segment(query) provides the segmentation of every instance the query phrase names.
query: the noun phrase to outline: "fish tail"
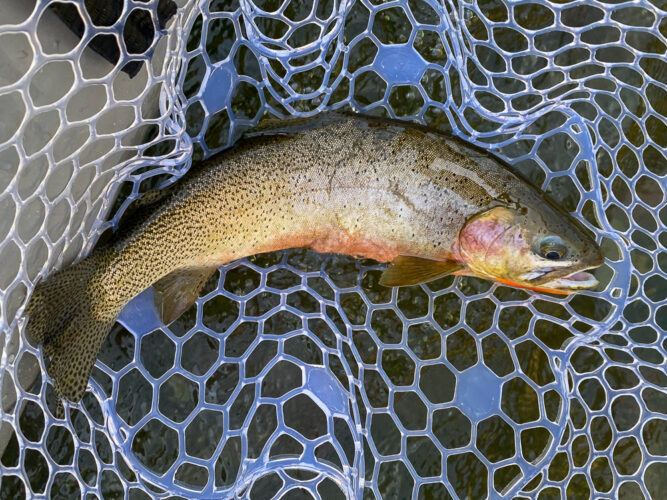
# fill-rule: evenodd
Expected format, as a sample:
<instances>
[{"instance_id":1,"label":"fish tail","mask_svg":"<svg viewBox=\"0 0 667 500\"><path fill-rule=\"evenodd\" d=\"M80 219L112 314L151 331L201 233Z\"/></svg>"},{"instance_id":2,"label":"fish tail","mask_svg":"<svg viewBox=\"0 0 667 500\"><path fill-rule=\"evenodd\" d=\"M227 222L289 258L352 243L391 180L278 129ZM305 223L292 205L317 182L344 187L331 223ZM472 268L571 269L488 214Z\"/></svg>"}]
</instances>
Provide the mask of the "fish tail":
<instances>
[{"instance_id":1,"label":"fish tail","mask_svg":"<svg viewBox=\"0 0 667 500\"><path fill-rule=\"evenodd\" d=\"M113 253L110 248L93 254L79 263L55 273L37 285L26 309L28 320L26 331L27 337L37 344L42 344L44 358L51 358L46 370L53 381L56 394L60 397L72 401L80 400L86 388L88 380L101 345L112 327L123 304L115 304L105 293L102 284L103 275L102 271Z\"/></svg>"}]
</instances>

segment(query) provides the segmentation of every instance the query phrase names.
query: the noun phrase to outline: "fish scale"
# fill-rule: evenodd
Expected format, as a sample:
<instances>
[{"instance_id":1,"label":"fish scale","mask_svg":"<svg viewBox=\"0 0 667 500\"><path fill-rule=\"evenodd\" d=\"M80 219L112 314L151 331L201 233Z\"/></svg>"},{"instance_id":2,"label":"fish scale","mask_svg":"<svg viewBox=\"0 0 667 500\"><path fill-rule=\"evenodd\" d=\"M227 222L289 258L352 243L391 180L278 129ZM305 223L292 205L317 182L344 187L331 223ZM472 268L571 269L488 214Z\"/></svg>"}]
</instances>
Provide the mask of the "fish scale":
<instances>
[{"instance_id":1,"label":"fish scale","mask_svg":"<svg viewBox=\"0 0 667 500\"><path fill-rule=\"evenodd\" d=\"M307 121L274 123L249 136L233 149L206 161L158 201L141 206L129 219L127 227L108 246L102 247L78 264L58 272L37 286L28 308L28 336L44 346L44 354L51 359L48 370L59 396L74 401L81 399L99 349L120 311L132 298L153 284L158 291L156 304L166 324L174 320L190 306L209 276L222 264L253 254L297 247L364 257L391 263L381 283L389 285L413 285L450 273L471 274L517 284L520 279L503 271L494 275L485 262L476 262L475 257L490 258L488 249L497 239L485 239L502 221L501 234L513 224L526 226L527 218L497 215L501 199L524 205L548 222L552 230L566 238L581 257L565 270L569 272L599 264L599 249L566 214L553 210L533 187L507 170L503 164L452 138L432 134L423 128L373 118L331 113ZM472 241L470 249L459 244L464 228L469 228L463 241Z\"/></svg>"}]
</instances>

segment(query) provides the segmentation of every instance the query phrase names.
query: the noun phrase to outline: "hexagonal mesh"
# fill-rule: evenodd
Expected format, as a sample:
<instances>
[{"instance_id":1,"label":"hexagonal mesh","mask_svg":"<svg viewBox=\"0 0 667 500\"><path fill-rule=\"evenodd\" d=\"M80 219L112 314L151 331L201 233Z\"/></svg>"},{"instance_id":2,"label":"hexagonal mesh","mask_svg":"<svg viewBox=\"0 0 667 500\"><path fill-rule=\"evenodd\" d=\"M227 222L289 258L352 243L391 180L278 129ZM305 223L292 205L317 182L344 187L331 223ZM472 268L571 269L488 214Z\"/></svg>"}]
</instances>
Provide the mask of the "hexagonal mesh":
<instances>
[{"instance_id":1,"label":"hexagonal mesh","mask_svg":"<svg viewBox=\"0 0 667 500\"><path fill-rule=\"evenodd\" d=\"M661 0L625 2L374 0L220 0L184 2L125 0L100 9L94 1L38 2L5 1L0 37L0 211L0 300L3 349L0 365L2 408L0 434L0 497L80 496L148 498L156 496L266 498L473 498L494 497L659 498L667 489L667 375L667 281L665 188L667 129L666 5ZM298 250L251 257L221 268L189 311L168 328L156 319L149 290L128 305L105 343L83 402L69 406L63 421L54 417L55 400L38 350L23 341L18 315L36 279L88 252L97 238L143 190L174 181L187 169L191 151L196 160L222 150L266 113L303 116L342 106L428 124L493 150L579 217L596 235L608 260L597 273L602 290L561 298L548 297L471 278L446 278L418 287L387 289L377 285L382 265Z\"/></svg>"}]
</instances>

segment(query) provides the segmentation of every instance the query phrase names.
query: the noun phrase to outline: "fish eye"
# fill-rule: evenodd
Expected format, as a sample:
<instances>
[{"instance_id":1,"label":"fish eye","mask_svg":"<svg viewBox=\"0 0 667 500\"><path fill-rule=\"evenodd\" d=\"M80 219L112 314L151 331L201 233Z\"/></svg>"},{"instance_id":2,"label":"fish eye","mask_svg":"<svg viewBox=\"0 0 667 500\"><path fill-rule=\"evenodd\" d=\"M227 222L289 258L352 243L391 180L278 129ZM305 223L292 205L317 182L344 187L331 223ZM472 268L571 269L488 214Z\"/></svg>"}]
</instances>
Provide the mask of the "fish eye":
<instances>
[{"instance_id":1,"label":"fish eye","mask_svg":"<svg viewBox=\"0 0 667 500\"><path fill-rule=\"evenodd\" d=\"M550 260L560 260L567 254L567 248L564 243L559 237L550 236L545 238L540 242L539 255L544 258Z\"/></svg>"}]
</instances>

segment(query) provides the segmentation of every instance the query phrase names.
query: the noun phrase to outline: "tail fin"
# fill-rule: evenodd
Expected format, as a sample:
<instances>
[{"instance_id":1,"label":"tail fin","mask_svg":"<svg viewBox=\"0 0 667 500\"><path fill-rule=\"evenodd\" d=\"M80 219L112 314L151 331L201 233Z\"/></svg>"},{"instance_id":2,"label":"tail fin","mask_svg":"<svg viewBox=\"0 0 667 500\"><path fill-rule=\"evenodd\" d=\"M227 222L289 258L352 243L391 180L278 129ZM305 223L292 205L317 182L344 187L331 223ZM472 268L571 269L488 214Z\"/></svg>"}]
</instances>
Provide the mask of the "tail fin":
<instances>
[{"instance_id":1,"label":"tail fin","mask_svg":"<svg viewBox=\"0 0 667 500\"><path fill-rule=\"evenodd\" d=\"M28 320L26 332L28 337L35 342L43 345L43 355L51 360L46 370L53 380L56 394L60 397L72 401L78 401L85 391L89 377L101 346L114 323L117 312L108 303L99 284L98 272L109 255L109 250L94 253L86 259L75 265L57 272L37 285L26 309ZM99 310L104 310L106 314L99 314ZM95 307L100 304L105 307Z\"/></svg>"}]
</instances>

